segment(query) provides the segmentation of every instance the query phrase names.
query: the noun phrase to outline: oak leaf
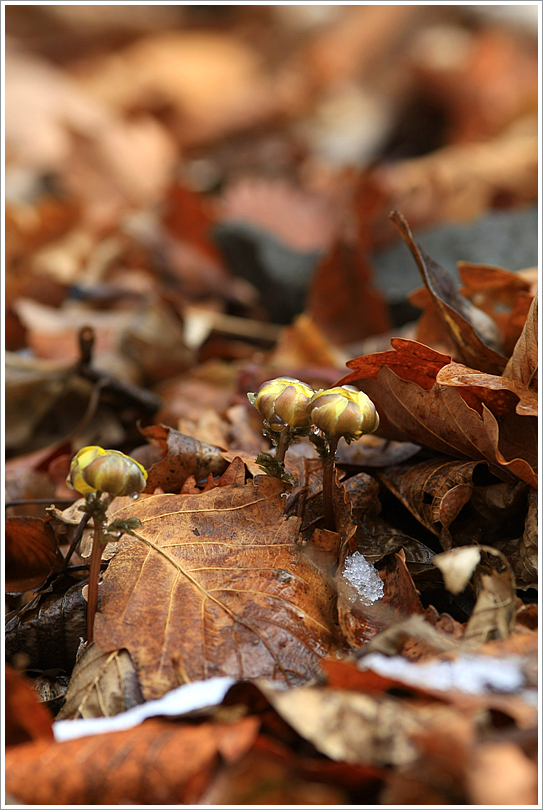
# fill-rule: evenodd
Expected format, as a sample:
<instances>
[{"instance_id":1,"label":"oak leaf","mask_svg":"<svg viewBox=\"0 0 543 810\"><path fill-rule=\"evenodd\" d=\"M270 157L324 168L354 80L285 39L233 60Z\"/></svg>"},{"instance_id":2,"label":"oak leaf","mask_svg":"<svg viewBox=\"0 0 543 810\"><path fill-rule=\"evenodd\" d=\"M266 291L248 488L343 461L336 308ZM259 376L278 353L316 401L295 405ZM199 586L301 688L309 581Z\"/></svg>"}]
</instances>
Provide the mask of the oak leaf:
<instances>
[{"instance_id":1,"label":"oak leaf","mask_svg":"<svg viewBox=\"0 0 543 810\"><path fill-rule=\"evenodd\" d=\"M378 409L381 422L378 434L390 439L413 442L452 456L471 459L483 459L506 470L533 486L537 487L537 395L520 382L480 372L450 361L450 357L416 342L401 338L392 338L393 350L355 358L346 364L354 370L341 379L338 384L355 384L373 399Z\"/></svg>"},{"instance_id":2,"label":"oak leaf","mask_svg":"<svg viewBox=\"0 0 543 810\"><path fill-rule=\"evenodd\" d=\"M334 600L332 591L297 544L300 519L283 517L283 485L272 477L262 476L244 486L216 487L199 495L158 495L120 509L114 517L138 517L144 526L135 537L124 536L103 580L101 613L96 616L95 642L103 652L126 648L133 659L145 699L158 697L181 683L225 674L240 679L265 677L291 684L302 683L318 674L320 660L334 648L333 612Z\"/></svg>"}]
</instances>

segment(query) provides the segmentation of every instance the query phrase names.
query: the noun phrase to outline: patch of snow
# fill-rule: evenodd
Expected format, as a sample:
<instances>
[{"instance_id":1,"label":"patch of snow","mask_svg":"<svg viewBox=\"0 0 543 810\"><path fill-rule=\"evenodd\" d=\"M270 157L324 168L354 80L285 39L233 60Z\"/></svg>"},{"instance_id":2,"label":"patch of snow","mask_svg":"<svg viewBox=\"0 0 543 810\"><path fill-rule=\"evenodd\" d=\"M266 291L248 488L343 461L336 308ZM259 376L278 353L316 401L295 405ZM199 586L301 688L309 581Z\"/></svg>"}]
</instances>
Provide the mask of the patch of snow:
<instances>
[{"instance_id":1,"label":"patch of snow","mask_svg":"<svg viewBox=\"0 0 543 810\"><path fill-rule=\"evenodd\" d=\"M356 589L358 597L363 604L370 605L384 596L384 584L373 565L370 564L360 552L356 551L349 557L345 559L343 574L344 578Z\"/></svg>"},{"instance_id":2,"label":"patch of snow","mask_svg":"<svg viewBox=\"0 0 543 810\"><path fill-rule=\"evenodd\" d=\"M160 716L180 716L190 711L220 704L228 690L236 681L229 677L216 677L207 680L188 683L169 692L159 699L149 701L112 717L105 717L69 720L60 720L53 723L55 741L60 742L81 737L129 729L138 725L149 717Z\"/></svg>"},{"instance_id":3,"label":"patch of snow","mask_svg":"<svg viewBox=\"0 0 543 810\"><path fill-rule=\"evenodd\" d=\"M422 663L415 663L399 656L386 656L380 653L371 653L358 661L359 669L370 669L383 676L393 678L409 685L419 686L444 691L453 689L472 694L483 694L489 691L508 692L515 692L522 688L525 678L521 665L522 659L516 657L496 659L488 656L465 655L453 660L439 660Z\"/></svg>"}]
</instances>

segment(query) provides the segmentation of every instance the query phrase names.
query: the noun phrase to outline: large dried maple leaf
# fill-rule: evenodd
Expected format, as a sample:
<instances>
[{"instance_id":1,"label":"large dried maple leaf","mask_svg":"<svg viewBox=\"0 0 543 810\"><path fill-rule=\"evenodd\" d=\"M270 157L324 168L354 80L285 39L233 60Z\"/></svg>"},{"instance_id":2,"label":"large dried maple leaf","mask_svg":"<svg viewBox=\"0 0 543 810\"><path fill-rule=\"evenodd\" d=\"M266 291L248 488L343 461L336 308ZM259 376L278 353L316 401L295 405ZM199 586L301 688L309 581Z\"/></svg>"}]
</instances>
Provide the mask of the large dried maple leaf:
<instances>
[{"instance_id":1,"label":"large dried maple leaf","mask_svg":"<svg viewBox=\"0 0 543 810\"><path fill-rule=\"evenodd\" d=\"M300 519L283 517L283 486L274 478L261 476L245 486L218 487L198 495L158 495L120 508L113 517L138 517L143 524L136 537L125 536L103 579L101 613L96 616L95 642L105 652L125 647L130 652L146 699L156 698L183 682L227 675L241 679L268 677L295 686L319 674L319 661L334 648L333 612L334 596L321 574L297 544Z\"/></svg>"},{"instance_id":2,"label":"large dried maple leaf","mask_svg":"<svg viewBox=\"0 0 543 810\"><path fill-rule=\"evenodd\" d=\"M378 407L381 423L378 434L390 439L413 442L449 455L471 459L484 459L508 471L533 486L537 487L537 394L521 382L480 372L460 364L451 362L451 358L417 342L395 337L391 342L394 350L359 357L348 362L353 371L340 380L339 384L355 384L372 398Z\"/></svg>"}]
</instances>

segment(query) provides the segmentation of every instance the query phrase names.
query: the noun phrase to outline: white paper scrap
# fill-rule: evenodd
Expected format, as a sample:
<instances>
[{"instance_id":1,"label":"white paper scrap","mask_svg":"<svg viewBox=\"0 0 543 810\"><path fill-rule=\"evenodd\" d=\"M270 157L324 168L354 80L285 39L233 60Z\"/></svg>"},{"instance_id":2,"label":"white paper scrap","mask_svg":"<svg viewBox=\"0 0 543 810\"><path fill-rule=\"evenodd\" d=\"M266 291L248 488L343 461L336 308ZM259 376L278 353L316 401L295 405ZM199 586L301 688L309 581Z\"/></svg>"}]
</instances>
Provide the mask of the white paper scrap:
<instances>
[{"instance_id":1,"label":"white paper scrap","mask_svg":"<svg viewBox=\"0 0 543 810\"><path fill-rule=\"evenodd\" d=\"M112 717L105 717L55 721L53 725L55 740L61 742L80 737L129 729L138 725L145 719L156 716L180 716L190 711L220 704L228 690L237 681L229 677L217 677L206 680L188 683L173 690L156 700L149 701Z\"/></svg>"}]
</instances>

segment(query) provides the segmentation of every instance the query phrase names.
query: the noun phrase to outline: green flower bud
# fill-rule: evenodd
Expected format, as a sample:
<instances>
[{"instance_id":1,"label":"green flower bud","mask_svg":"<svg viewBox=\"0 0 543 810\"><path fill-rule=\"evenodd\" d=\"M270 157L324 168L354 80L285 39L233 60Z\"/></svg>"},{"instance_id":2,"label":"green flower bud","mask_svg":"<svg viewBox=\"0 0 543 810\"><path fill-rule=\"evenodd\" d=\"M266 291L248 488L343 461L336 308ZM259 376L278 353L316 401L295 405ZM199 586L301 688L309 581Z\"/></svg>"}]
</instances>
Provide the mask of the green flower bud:
<instances>
[{"instance_id":1,"label":"green flower bud","mask_svg":"<svg viewBox=\"0 0 543 810\"><path fill-rule=\"evenodd\" d=\"M315 392L310 386L296 379L288 377L281 377L266 382L261 386L256 394L248 395L250 400L260 412L273 431L280 431L287 425L291 428L304 428L310 425L311 419L308 407L311 398Z\"/></svg>"},{"instance_id":2,"label":"green flower bud","mask_svg":"<svg viewBox=\"0 0 543 810\"><path fill-rule=\"evenodd\" d=\"M92 492L106 492L114 496L128 495L141 492L145 487L147 472L136 460L118 451L112 450L105 450L97 446L89 446L81 449L72 460L69 473L66 482L69 487L75 489L82 495L86 495Z\"/></svg>"},{"instance_id":3,"label":"green flower bud","mask_svg":"<svg viewBox=\"0 0 543 810\"><path fill-rule=\"evenodd\" d=\"M322 431L331 436L339 437L343 436L350 440L359 438L365 434L374 432L379 427L379 416L374 404L368 396L353 386L346 385L320 391L313 396L309 405L312 423Z\"/></svg>"}]
</instances>

